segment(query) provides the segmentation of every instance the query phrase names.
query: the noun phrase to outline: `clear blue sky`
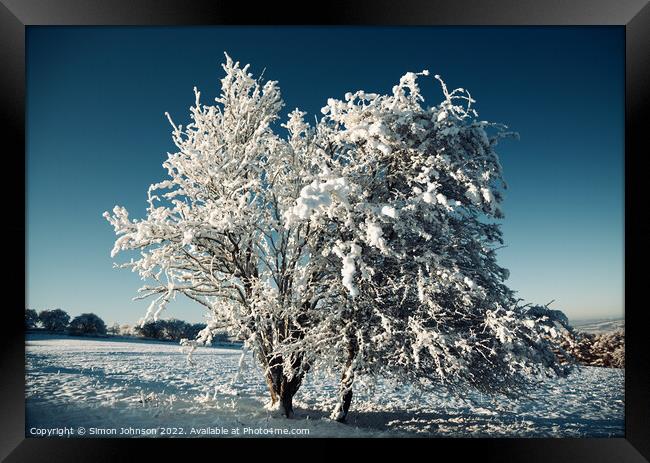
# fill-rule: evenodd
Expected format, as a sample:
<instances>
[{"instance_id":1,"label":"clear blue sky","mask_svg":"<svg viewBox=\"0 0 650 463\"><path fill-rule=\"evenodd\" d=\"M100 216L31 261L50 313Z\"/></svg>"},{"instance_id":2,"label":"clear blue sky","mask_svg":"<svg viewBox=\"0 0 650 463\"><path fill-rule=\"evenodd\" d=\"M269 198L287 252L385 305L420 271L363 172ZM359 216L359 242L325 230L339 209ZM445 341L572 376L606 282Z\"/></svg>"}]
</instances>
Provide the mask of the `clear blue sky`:
<instances>
[{"instance_id":1,"label":"clear blue sky","mask_svg":"<svg viewBox=\"0 0 650 463\"><path fill-rule=\"evenodd\" d=\"M136 274L112 268L111 249L116 236L101 214L116 204L126 206L134 218L144 215L147 186L165 177L161 164L174 149L164 111L168 111L177 123L187 123L195 85L201 90L204 103L217 96L224 50L237 60L251 64L254 74L266 69L265 78L279 81L288 110L298 107L316 116L328 97L341 97L348 91L389 92L404 72L427 69L442 76L450 87L466 87L478 101L480 118L505 123L520 133L521 140L503 142L500 152L508 188L504 208L503 232L508 247L500 251L500 263L511 271L509 285L528 301L543 303L556 299L552 307L562 309L572 319L623 315L624 159L624 29L620 27L535 27L304 28L212 27L188 28L94 27L29 27L27 36L27 306L38 310L61 307L72 315L93 311L109 322L135 322L145 314L147 301L131 302L141 282ZM204 310L179 296L164 315L199 322ZM432 77L420 84L430 103L439 103L442 94Z\"/></svg>"}]
</instances>

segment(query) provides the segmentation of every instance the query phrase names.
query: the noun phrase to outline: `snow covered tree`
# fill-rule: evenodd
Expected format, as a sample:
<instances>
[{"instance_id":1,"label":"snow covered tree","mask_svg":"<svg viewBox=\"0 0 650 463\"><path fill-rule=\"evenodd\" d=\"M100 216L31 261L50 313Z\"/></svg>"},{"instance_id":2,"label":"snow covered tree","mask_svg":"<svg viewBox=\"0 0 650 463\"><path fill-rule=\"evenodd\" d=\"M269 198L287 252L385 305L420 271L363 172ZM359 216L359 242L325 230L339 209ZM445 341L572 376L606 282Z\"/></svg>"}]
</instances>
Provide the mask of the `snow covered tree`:
<instances>
[{"instance_id":1,"label":"snow covered tree","mask_svg":"<svg viewBox=\"0 0 650 463\"><path fill-rule=\"evenodd\" d=\"M37 326L38 320L38 315L36 311L32 309L26 309L25 312L25 328L30 329L34 328Z\"/></svg>"},{"instance_id":2,"label":"snow covered tree","mask_svg":"<svg viewBox=\"0 0 650 463\"><path fill-rule=\"evenodd\" d=\"M552 301L545 305L528 305L524 307L526 317L535 320L537 324L544 325L547 328L542 328L554 337L554 331L560 330L571 333L575 332L573 328L570 324L567 316L560 310L555 310L548 307L553 301Z\"/></svg>"},{"instance_id":3,"label":"snow covered tree","mask_svg":"<svg viewBox=\"0 0 650 463\"><path fill-rule=\"evenodd\" d=\"M198 90L187 128L173 123L173 139L179 151L163 162L170 179L150 186L146 218L134 221L121 206L105 214L118 236L111 255L124 251L135 257L118 267L130 268L147 281L140 297L153 297L143 323L156 319L170 300L180 293L205 306L214 317L197 339L206 343L223 328L254 351L263 368L272 403L293 415L292 398L310 369L321 368L341 375L339 400L332 417L344 421L350 405L355 376L388 377L425 386L442 382L454 390L473 387L486 391L514 392L536 374L561 373L556 357L534 321L526 317L504 282L509 273L496 263L496 248L503 243L498 223L504 185L495 148L497 141L508 134L504 127L478 120L469 93L461 88L450 92L441 81L444 98L439 106L423 107L417 77L428 73L407 73L389 95L349 92L343 101L329 99L322 119L312 127L304 121L305 113L295 109L284 126L289 137L281 138L270 129L283 105L276 81L260 82L227 56L220 94L214 106L201 104Z\"/></svg>"},{"instance_id":4,"label":"snow covered tree","mask_svg":"<svg viewBox=\"0 0 650 463\"><path fill-rule=\"evenodd\" d=\"M196 339L199 334L202 331L206 328L206 323L200 323L190 324L186 324L182 337L189 339ZM214 336L215 342L217 338L220 340L223 338L218 336Z\"/></svg>"},{"instance_id":5,"label":"snow covered tree","mask_svg":"<svg viewBox=\"0 0 650 463\"><path fill-rule=\"evenodd\" d=\"M192 122L186 127L172 123L173 139L180 152L169 155L163 165L168 171L169 179L149 187L147 217L141 220L131 220L123 207L115 207L112 214L104 214L120 236L116 241L112 255L122 251L140 250L138 259L119 265L136 271L150 283L141 288L142 297L154 297L143 323L157 318L168 302L180 293L203 305L213 314L213 320L199 336L199 342L210 342L214 334L225 328L236 338L243 339L255 353L264 369L272 403L282 407L287 417L293 414L292 399L309 367L303 351L297 349L281 350L301 337L309 324L308 313L329 294L328 260L308 254L316 245L312 228L307 222L285 227L283 212L291 207L303 184L302 179L312 168L308 160L311 153L301 140L307 127L300 112L294 112L285 126L290 134L289 140L280 139L270 128L283 104L277 82L255 80L247 70L227 57L224 67L226 75L221 81L221 93L214 106L200 104L200 92L195 89L196 103L191 109Z\"/></svg>"},{"instance_id":6,"label":"snow covered tree","mask_svg":"<svg viewBox=\"0 0 650 463\"><path fill-rule=\"evenodd\" d=\"M39 320L44 329L51 331L64 331L68 324L70 317L66 312L61 309L55 309L53 310L44 310L39 313Z\"/></svg>"},{"instance_id":7,"label":"snow covered tree","mask_svg":"<svg viewBox=\"0 0 650 463\"><path fill-rule=\"evenodd\" d=\"M132 329L136 335L151 339L161 339L162 335L162 325L159 320L150 320L136 326Z\"/></svg>"},{"instance_id":8,"label":"snow covered tree","mask_svg":"<svg viewBox=\"0 0 650 463\"><path fill-rule=\"evenodd\" d=\"M504 284L509 272L497 264L496 251L503 242L497 219L504 217L500 205L505 184L495 147L499 139L510 135L503 126L478 120L470 93L463 89L449 91L438 75L444 98L440 105L425 107L417 80L429 72L405 74L389 95L370 94L363 91L345 94L345 101L329 99L315 132L316 156L313 162L321 166L312 183L302 189L294 207L285 214L286 221L306 223L337 239L324 242L322 253L340 258L340 282L348 296L338 307L331 307L326 320L316 325L303 342L307 351L316 345L320 352L314 357L328 367L338 364L341 371L340 398L331 417L343 421L348 413L355 375L383 376L422 385L442 383L457 391L470 386L486 392L513 393L527 385L533 375L563 372L543 331L519 308L511 290Z\"/></svg>"},{"instance_id":9,"label":"snow covered tree","mask_svg":"<svg viewBox=\"0 0 650 463\"><path fill-rule=\"evenodd\" d=\"M84 313L71 320L69 324L68 329L71 334L82 335L80 334L104 335L108 332L104 321L98 316L92 313Z\"/></svg>"},{"instance_id":10,"label":"snow covered tree","mask_svg":"<svg viewBox=\"0 0 650 463\"><path fill-rule=\"evenodd\" d=\"M114 322L107 330L107 333L112 335L115 336L119 335L120 331L120 326L118 322Z\"/></svg>"},{"instance_id":11,"label":"snow covered tree","mask_svg":"<svg viewBox=\"0 0 650 463\"><path fill-rule=\"evenodd\" d=\"M206 324L190 324L184 321L176 319L170 319L168 320L159 320L155 321L151 320L135 327L135 331L144 337L155 339L179 341L184 338L190 339L194 339L198 336L199 332L206 328Z\"/></svg>"},{"instance_id":12,"label":"snow covered tree","mask_svg":"<svg viewBox=\"0 0 650 463\"><path fill-rule=\"evenodd\" d=\"M123 324L119 327L119 330L118 334L122 336L135 336L138 334L137 333L134 327L128 324Z\"/></svg>"},{"instance_id":13,"label":"snow covered tree","mask_svg":"<svg viewBox=\"0 0 650 463\"><path fill-rule=\"evenodd\" d=\"M184 337L184 332L187 326L187 323L181 320L175 319L168 320L161 320L162 328L162 338L172 340L179 340Z\"/></svg>"}]
</instances>

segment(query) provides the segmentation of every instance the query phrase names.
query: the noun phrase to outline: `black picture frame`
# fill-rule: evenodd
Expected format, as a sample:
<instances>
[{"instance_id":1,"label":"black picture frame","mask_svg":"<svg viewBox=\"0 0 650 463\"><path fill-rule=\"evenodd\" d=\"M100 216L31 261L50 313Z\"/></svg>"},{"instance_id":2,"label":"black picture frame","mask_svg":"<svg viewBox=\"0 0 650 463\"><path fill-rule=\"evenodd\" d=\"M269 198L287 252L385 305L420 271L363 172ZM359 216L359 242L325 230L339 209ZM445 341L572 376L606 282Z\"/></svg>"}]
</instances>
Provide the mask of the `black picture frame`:
<instances>
[{"instance_id":1,"label":"black picture frame","mask_svg":"<svg viewBox=\"0 0 650 463\"><path fill-rule=\"evenodd\" d=\"M5 168L24 191L26 178L18 173L25 169L25 29L31 25L224 25L229 24L376 25L617 25L626 28L625 183L625 300L626 312L625 437L601 439L417 439L409 442L409 450L390 439L373 440L371 444L354 447L357 452L397 447L407 459L412 445L417 445L439 458L443 450L459 457L473 456L484 461L541 461L638 462L650 460L650 364L645 341L644 306L632 301L642 301L648 253L647 198L642 170L650 90L650 7L647 0L556 0L541 2L537 0L421 0L367 0L343 3L332 1L298 7L276 3L257 6L243 2L151 0L0 0L0 112L4 133L2 148ZM142 449L151 456L157 453L169 455L170 446L191 444L187 440L107 439L25 439L25 432L23 307L17 300L4 306L4 332L0 339L0 456L7 461L122 461L135 449ZM7 211L5 230L10 236L8 243L20 243L26 232L25 195L21 201L14 197L7 198L6 204L16 209ZM224 458L224 446L236 445L252 449L252 441L196 439L191 441L193 455L218 451L212 458ZM25 283L25 273L19 270L24 259L17 255L4 286L16 297ZM298 452L295 445L300 445L301 453L320 443L312 439L298 439L285 451ZM348 440L339 440L322 446L334 458L342 457L336 447ZM287 446L286 442L264 440L265 448ZM20 253L20 246L9 244L5 247Z\"/></svg>"}]
</instances>

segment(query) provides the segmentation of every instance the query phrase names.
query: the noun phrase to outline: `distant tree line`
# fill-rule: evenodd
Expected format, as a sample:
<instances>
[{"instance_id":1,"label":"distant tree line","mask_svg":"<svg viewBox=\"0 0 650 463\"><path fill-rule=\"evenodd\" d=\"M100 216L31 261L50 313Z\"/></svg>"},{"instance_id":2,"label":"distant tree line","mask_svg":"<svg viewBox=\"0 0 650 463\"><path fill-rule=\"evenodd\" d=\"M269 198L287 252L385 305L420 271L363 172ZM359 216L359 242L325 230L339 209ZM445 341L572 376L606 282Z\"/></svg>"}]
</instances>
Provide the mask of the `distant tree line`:
<instances>
[{"instance_id":1,"label":"distant tree line","mask_svg":"<svg viewBox=\"0 0 650 463\"><path fill-rule=\"evenodd\" d=\"M30 329L40 328L52 332L63 332L74 335L107 335L107 330L105 322L98 316L92 313L84 313L76 317L72 318L63 309L44 310L39 313L32 309L26 309L25 314L25 328Z\"/></svg>"},{"instance_id":2,"label":"distant tree line","mask_svg":"<svg viewBox=\"0 0 650 463\"><path fill-rule=\"evenodd\" d=\"M197 337L198 333L206 327L206 324L200 323L191 324L181 320L174 319L164 320L150 321L142 325L138 325L133 328L135 334L146 338L164 340L170 340L179 341L184 338L187 339L193 339Z\"/></svg>"},{"instance_id":3,"label":"distant tree line","mask_svg":"<svg viewBox=\"0 0 650 463\"><path fill-rule=\"evenodd\" d=\"M161 340L178 341L184 338L193 339L197 337L198 333L207 326L203 323L190 323L177 319L150 321L142 325L114 324L107 328L105 323L98 315L91 313L84 313L72 319L63 309L44 310L38 313L32 309L25 309L25 328L30 329L36 329L40 328L52 332L66 333L73 335L105 335L139 337ZM229 342L228 335L224 332L213 337L213 342Z\"/></svg>"}]
</instances>

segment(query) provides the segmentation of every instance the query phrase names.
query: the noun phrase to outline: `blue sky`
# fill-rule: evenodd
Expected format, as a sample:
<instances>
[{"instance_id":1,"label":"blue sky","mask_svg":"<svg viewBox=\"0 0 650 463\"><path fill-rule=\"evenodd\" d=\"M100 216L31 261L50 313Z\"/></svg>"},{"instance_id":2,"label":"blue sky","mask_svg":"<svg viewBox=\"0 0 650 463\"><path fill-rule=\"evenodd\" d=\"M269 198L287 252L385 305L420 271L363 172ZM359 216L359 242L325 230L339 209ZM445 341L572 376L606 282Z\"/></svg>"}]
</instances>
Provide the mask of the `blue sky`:
<instances>
[{"instance_id":1,"label":"blue sky","mask_svg":"<svg viewBox=\"0 0 650 463\"><path fill-rule=\"evenodd\" d=\"M265 78L279 81L286 105L284 114L297 107L316 117L328 97L342 98L347 91L361 90L387 93L405 72L426 69L443 77L448 86L470 89L482 119L505 123L520 133L521 140L503 142L499 150L508 186L502 224L507 247L499 251L501 265L511 270L509 285L528 301L543 303L556 299L552 307L562 309L571 319L623 316L624 174L624 29L620 27L391 27L285 27L27 27L27 306L38 310L61 307L72 315L94 311L108 322L133 323L145 314L147 301L130 301L142 281L130 271L113 269L110 254L115 235L101 213L120 203L135 217L144 216L147 185L165 178L162 163L174 149L165 111L178 123L186 123L194 98L192 88L198 86L205 104L217 96L224 50L241 62L250 63L255 74L265 69ZM167 308L165 316L200 322L204 310L181 296ZM420 85L431 105L441 101L438 83L431 78Z\"/></svg>"}]
</instances>

